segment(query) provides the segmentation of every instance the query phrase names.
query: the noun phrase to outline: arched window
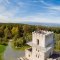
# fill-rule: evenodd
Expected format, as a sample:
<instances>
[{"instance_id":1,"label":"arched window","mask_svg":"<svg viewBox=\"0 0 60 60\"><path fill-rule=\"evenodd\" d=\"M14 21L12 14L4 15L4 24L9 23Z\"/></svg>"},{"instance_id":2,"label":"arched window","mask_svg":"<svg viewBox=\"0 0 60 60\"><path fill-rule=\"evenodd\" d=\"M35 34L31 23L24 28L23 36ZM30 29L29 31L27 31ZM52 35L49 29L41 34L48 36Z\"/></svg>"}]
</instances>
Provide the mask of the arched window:
<instances>
[{"instance_id":1,"label":"arched window","mask_svg":"<svg viewBox=\"0 0 60 60\"><path fill-rule=\"evenodd\" d=\"M38 51L39 53L39 50Z\"/></svg>"},{"instance_id":2,"label":"arched window","mask_svg":"<svg viewBox=\"0 0 60 60\"><path fill-rule=\"evenodd\" d=\"M37 53L36 56L37 58Z\"/></svg>"},{"instance_id":3,"label":"arched window","mask_svg":"<svg viewBox=\"0 0 60 60\"><path fill-rule=\"evenodd\" d=\"M38 57L39 59L39 56Z\"/></svg>"},{"instance_id":4,"label":"arched window","mask_svg":"<svg viewBox=\"0 0 60 60\"><path fill-rule=\"evenodd\" d=\"M30 58L30 55L29 56Z\"/></svg>"},{"instance_id":5,"label":"arched window","mask_svg":"<svg viewBox=\"0 0 60 60\"><path fill-rule=\"evenodd\" d=\"M37 39L37 45L39 45L39 39Z\"/></svg>"}]
</instances>

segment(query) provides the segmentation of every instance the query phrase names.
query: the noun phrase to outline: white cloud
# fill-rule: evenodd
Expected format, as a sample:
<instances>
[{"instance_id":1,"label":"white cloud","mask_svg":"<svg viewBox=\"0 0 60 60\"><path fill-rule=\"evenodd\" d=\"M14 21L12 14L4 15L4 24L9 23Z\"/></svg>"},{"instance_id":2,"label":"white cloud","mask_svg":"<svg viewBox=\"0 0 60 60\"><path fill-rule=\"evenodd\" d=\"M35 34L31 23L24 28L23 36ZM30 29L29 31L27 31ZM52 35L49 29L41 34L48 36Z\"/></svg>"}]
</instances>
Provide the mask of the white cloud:
<instances>
[{"instance_id":1,"label":"white cloud","mask_svg":"<svg viewBox=\"0 0 60 60\"><path fill-rule=\"evenodd\" d=\"M17 5L22 8L25 7L25 3L22 2L18 2Z\"/></svg>"},{"instance_id":2,"label":"white cloud","mask_svg":"<svg viewBox=\"0 0 60 60\"><path fill-rule=\"evenodd\" d=\"M0 13L2 13L6 11L6 10L5 6L1 5L0 6Z\"/></svg>"},{"instance_id":3,"label":"white cloud","mask_svg":"<svg viewBox=\"0 0 60 60\"><path fill-rule=\"evenodd\" d=\"M54 10L60 11L60 6L58 6L51 4L47 3L43 0L40 0L41 3L45 5L44 7L49 9Z\"/></svg>"},{"instance_id":4,"label":"white cloud","mask_svg":"<svg viewBox=\"0 0 60 60\"><path fill-rule=\"evenodd\" d=\"M20 22L28 22L26 21L31 22L38 22L51 23L60 23L60 19L59 21L60 18L56 17L55 19L55 17L51 18L52 17L49 18L48 16L48 18L44 16L43 17L43 13L42 15L40 14L33 16L29 16L21 18L17 17L15 20L15 22L19 23ZM18 21L17 22L17 20L18 20Z\"/></svg>"},{"instance_id":5,"label":"white cloud","mask_svg":"<svg viewBox=\"0 0 60 60\"><path fill-rule=\"evenodd\" d=\"M0 22L7 22L8 21L8 17L0 15Z\"/></svg>"},{"instance_id":6,"label":"white cloud","mask_svg":"<svg viewBox=\"0 0 60 60\"><path fill-rule=\"evenodd\" d=\"M49 6L51 7L47 7L50 9L60 11L60 6Z\"/></svg>"},{"instance_id":7,"label":"white cloud","mask_svg":"<svg viewBox=\"0 0 60 60\"><path fill-rule=\"evenodd\" d=\"M55 6L55 5L52 5L45 2L44 0L39 0L37 1L38 0L32 1L32 2L40 2L45 5L45 6L42 7L47 8L47 12L45 13L43 12L41 13L42 12L38 13L37 14L33 16L31 15L31 16L26 16L22 18L22 17L15 17L15 16L17 13L19 14L19 13L22 13L23 12L24 14L25 10L23 8L27 8L28 5L30 5L30 4L27 3L27 4L22 2L19 2L17 3L17 6L15 6L12 9L9 10L6 9L6 5L10 4L10 1L8 0L3 1L5 2L4 4L0 4L0 22L4 22L4 23L11 22L11 23L14 23L15 22L15 23L23 22L23 21L31 21L31 22L46 22L49 23L50 22L50 23L56 23L57 22L57 23L60 23L60 21L59 21L60 17L54 17L55 15L58 15L59 11L60 11L60 6ZM2 2L2 0L0 2ZM32 4L31 5L32 6ZM27 11L27 9L26 10ZM21 11L19 12L19 11ZM30 1L31 2L31 1ZM11 7L12 7L12 6ZM51 17L52 16L52 17Z\"/></svg>"},{"instance_id":8,"label":"white cloud","mask_svg":"<svg viewBox=\"0 0 60 60\"><path fill-rule=\"evenodd\" d=\"M22 17L10 18L9 17L0 15L0 22L7 23L16 23L29 21L27 22L38 22L51 23L60 23L60 19L59 21L60 18L55 17L57 18L52 17L54 18L51 18L47 17L49 18L42 16L44 15L39 14L38 15L32 16L27 16L22 18Z\"/></svg>"},{"instance_id":9,"label":"white cloud","mask_svg":"<svg viewBox=\"0 0 60 60\"><path fill-rule=\"evenodd\" d=\"M10 1L9 0L5 0L6 3L9 4L10 4Z\"/></svg>"}]
</instances>

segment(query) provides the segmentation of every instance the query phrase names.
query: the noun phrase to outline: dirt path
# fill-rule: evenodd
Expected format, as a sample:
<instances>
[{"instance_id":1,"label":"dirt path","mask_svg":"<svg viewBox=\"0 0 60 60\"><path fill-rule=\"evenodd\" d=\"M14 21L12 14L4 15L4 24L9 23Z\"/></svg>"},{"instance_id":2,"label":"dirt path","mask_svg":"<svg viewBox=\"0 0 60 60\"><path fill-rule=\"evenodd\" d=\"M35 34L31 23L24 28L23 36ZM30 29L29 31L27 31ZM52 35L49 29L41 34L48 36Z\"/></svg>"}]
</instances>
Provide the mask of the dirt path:
<instances>
[{"instance_id":1,"label":"dirt path","mask_svg":"<svg viewBox=\"0 0 60 60\"><path fill-rule=\"evenodd\" d=\"M24 51L21 51L12 49L11 44L11 40L8 44L8 45L4 53L4 57L3 55L4 59L5 60L17 60L18 57L21 57L25 55Z\"/></svg>"}]
</instances>

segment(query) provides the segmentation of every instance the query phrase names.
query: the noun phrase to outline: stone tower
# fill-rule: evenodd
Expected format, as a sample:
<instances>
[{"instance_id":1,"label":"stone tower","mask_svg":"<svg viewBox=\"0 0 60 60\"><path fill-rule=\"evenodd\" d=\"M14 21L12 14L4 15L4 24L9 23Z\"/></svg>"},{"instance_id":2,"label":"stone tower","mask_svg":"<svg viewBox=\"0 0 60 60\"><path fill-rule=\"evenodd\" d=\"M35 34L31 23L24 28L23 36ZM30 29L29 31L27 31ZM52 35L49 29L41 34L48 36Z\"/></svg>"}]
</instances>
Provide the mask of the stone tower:
<instances>
[{"instance_id":1,"label":"stone tower","mask_svg":"<svg viewBox=\"0 0 60 60\"><path fill-rule=\"evenodd\" d=\"M50 57L53 53L54 44L53 33L53 32L48 31L44 31L43 30L39 31L36 31L32 32L32 42L26 43L32 47L30 48L25 50L25 54L26 60L47 60L48 57L49 59L49 55Z\"/></svg>"}]
</instances>

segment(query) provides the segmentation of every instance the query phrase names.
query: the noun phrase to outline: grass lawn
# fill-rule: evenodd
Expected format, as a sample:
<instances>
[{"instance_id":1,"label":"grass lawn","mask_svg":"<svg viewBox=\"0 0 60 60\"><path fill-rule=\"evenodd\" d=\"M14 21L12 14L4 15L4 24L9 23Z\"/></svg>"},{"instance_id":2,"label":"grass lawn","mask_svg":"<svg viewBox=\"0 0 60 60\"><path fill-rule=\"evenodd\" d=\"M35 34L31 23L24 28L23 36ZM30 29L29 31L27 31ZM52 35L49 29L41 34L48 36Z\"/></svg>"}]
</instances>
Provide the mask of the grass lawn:
<instances>
[{"instance_id":1,"label":"grass lawn","mask_svg":"<svg viewBox=\"0 0 60 60\"><path fill-rule=\"evenodd\" d=\"M6 46L2 45L0 45L0 60L3 60L2 56L5 50Z\"/></svg>"},{"instance_id":2,"label":"grass lawn","mask_svg":"<svg viewBox=\"0 0 60 60\"><path fill-rule=\"evenodd\" d=\"M17 48L13 46L13 49L23 51L31 46L27 45L23 45L25 46L17 47Z\"/></svg>"},{"instance_id":3,"label":"grass lawn","mask_svg":"<svg viewBox=\"0 0 60 60\"><path fill-rule=\"evenodd\" d=\"M25 45L16 49L23 51L31 46Z\"/></svg>"}]
</instances>

